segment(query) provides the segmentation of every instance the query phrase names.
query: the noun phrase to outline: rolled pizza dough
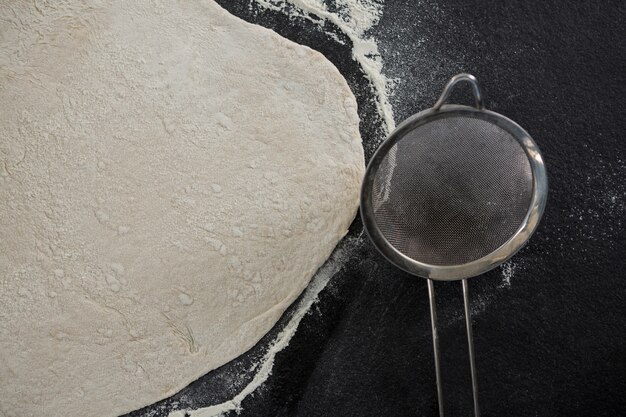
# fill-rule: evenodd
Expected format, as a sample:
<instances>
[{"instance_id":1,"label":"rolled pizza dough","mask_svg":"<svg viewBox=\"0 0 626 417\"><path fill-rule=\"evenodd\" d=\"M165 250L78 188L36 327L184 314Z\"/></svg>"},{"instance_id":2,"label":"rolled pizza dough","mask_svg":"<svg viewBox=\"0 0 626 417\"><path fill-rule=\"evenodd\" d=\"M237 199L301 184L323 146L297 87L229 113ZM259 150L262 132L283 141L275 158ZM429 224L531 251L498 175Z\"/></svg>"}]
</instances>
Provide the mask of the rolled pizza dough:
<instances>
[{"instance_id":1,"label":"rolled pizza dough","mask_svg":"<svg viewBox=\"0 0 626 417\"><path fill-rule=\"evenodd\" d=\"M0 0L0 187L0 416L115 416L171 395L198 377L247 351L271 328L345 234L358 206L358 188L364 167L355 100L342 76L322 55L228 14L212 1L139 1L55 2Z\"/></svg>"}]
</instances>

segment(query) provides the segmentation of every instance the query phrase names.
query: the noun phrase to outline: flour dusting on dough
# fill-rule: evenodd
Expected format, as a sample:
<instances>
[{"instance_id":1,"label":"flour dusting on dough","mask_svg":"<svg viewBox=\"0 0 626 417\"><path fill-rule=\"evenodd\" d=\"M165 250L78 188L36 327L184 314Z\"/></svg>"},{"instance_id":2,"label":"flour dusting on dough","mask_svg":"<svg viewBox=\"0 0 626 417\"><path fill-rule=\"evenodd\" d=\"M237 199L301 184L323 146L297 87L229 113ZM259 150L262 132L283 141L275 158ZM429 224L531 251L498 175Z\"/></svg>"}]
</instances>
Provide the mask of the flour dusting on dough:
<instances>
[{"instance_id":1,"label":"flour dusting on dough","mask_svg":"<svg viewBox=\"0 0 626 417\"><path fill-rule=\"evenodd\" d=\"M257 4L264 8L282 12L292 17L306 18L323 27L323 23L330 22L340 29L353 43L352 58L359 63L366 76L371 83L376 97L376 109L383 123L383 128L386 135L395 129L395 124L392 107L389 101L389 96L391 92L392 82L383 75L383 62L375 39L367 35L368 30L377 24L382 13L382 3L372 0L337 0L335 5L336 11L331 11L322 0L255 0ZM219 416L232 411L241 412L243 400L264 384L271 374L276 355L288 346L301 321L318 299L319 294L326 286L330 280L343 266L349 258L349 254L362 242L360 238L347 238L315 276L305 291L292 317L272 343L260 362L250 371L256 371L255 376L238 394L229 401L195 410L180 410L171 412L168 417L206 417ZM342 43L333 32L326 33L334 39ZM391 180L392 172L389 171L387 181Z\"/></svg>"},{"instance_id":2,"label":"flour dusting on dough","mask_svg":"<svg viewBox=\"0 0 626 417\"><path fill-rule=\"evenodd\" d=\"M195 410L180 410L170 413L168 417L208 417L219 416L231 411L240 412L242 408L242 403L244 399L255 391L265 383L272 373L274 362L277 354L288 346L302 319L317 301L320 293L327 285L332 277L341 270L352 253L362 241L360 237L346 238L315 276L303 294L293 315L283 329L272 343L260 362L252 367L257 371L253 379L232 399L219 404Z\"/></svg>"},{"instance_id":3,"label":"flour dusting on dough","mask_svg":"<svg viewBox=\"0 0 626 417\"><path fill-rule=\"evenodd\" d=\"M358 209L360 183L365 168L356 100L343 76L321 54L229 14L212 0L174 3L164 0L122 0L43 2L0 0L0 59L0 102L12 103L0 111L0 335L0 416L23 417L55 416L112 417L148 406L183 389L193 381L249 351L264 337L301 294L347 232ZM245 382L255 375L247 370Z\"/></svg>"}]
</instances>

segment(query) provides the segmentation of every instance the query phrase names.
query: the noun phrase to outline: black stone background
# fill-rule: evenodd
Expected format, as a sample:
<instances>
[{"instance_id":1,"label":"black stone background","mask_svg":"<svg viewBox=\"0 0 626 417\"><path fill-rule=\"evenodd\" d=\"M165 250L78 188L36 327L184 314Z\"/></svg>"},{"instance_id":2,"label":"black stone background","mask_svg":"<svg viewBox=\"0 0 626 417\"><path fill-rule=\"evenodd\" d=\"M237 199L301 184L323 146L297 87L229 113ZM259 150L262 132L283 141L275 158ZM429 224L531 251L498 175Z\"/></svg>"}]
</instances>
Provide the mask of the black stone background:
<instances>
[{"instance_id":1,"label":"black stone background","mask_svg":"<svg viewBox=\"0 0 626 417\"><path fill-rule=\"evenodd\" d=\"M549 200L542 223L528 245L513 259L514 271L508 288L500 268L470 281L481 407L484 416L626 416L626 299L625 294L626 100L626 5L623 1L573 2L478 0L387 0L381 22L370 32L378 41L387 76L398 80L391 99L397 122L432 105L451 75L467 71L477 76L486 94L487 107L514 119L532 135L544 154L549 174ZM304 318L289 346L277 356L270 380L242 403L241 416L437 416L437 411L426 282L395 269L363 238L345 267L332 280L311 312ZM352 58L349 41L331 25L324 26L348 42L344 47L307 19L288 19L282 12L260 10L249 0L217 0L223 7L243 19L271 28L287 38L320 51L340 69L358 99L362 133L368 159L382 135L369 84ZM447 416L470 416L472 407L460 283L436 283ZM171 409L206 406L230 399L254 376L246 370L261 357L291 313L292 309L252 351L201 378L173 397L128 416L166 416ZM454 94L451 101L472 103L468 92ZM357 217L349 235L355 240L363 227Z\"/></svg>"}]
</instances>

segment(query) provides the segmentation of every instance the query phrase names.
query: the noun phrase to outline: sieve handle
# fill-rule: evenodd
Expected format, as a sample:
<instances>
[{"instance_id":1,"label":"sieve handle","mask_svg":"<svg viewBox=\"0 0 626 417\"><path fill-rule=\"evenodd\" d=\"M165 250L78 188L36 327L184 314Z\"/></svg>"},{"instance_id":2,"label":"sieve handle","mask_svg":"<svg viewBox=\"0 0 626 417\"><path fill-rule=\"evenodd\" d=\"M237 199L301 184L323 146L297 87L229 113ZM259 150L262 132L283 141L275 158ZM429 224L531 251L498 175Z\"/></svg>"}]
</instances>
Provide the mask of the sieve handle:
<instances>
[{"instance_id":1,"label":"sieve handle","mask_svg":"<svg viewBox=\"0 0 626 417\"><path fill-rule=\"evenodd\" d=\"M432 333L436 382L439 416L444 417L444 409L442 379L440 365L441 360L440 357L439 340L437 326L437 320L435 296L434 284L432 279L427 279ZM478 401L478 388L475 364L475 356L473 340L469 294L467 279L462 279L462 284L464 303L464 309L469 352L470 368L472 384L472 390L474 406L474 417L480 417L480 413Z\"/></svg>"},{"instance_id":2,"label":"sieve handle","mask_svg":"<svg viewBox=\"0 0 626 417\"><path fill-rule=\"evenodd\" d=\"M433 344L436 379L437 394L439 414L440 417L444 417L443 391L442 386L442 380L440 366L440 357L439 340L437 328L437 319L436 310L435 293L433 280L427 278L428 284L429 306L430 306L431 324Z\"/></svg>"},{"instance_id":3,"label":"sieve handle","mask_svg":"<svg viewBox=\"0 0 626 417\"><path fill-rule=\"evenodd\" d=\"M484 110L485 108L482 95L477 79L473 75L464 73L453 76L450 80L445 87L440 97L433 107L432 109L436 111L440 109L447 99L454 86L458 83L462 81L466 81L470 83L472 88L476 103L476 107L480 110Z\"/></svg>"},{"instance_id":4,"label":"sieve handle","mask_svg":"<svg viewBox=\"0 0 626 417\"><path fill-rule=\"evenodd\" d=\"M475 356L473 339L469 293L467 279L463 279L462 284L464 303L464 308L466 323L466 328L467 334L469 355L473 397L474 407L474 417L480 417L478 398L478 387L475 363Z\"/></svg>"}]
</instances>

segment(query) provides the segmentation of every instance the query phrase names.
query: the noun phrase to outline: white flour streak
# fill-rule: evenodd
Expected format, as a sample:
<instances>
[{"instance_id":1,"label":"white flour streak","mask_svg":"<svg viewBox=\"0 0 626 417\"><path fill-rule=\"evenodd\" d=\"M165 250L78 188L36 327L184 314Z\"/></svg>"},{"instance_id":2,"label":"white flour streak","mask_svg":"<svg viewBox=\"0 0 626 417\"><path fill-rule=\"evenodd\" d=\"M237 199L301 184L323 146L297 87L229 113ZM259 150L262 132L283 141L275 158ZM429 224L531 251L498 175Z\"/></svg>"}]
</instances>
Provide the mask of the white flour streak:
<instances>
[{"instance_id":1,"label":"white flour streak","mask_svg":"<svg viewBox=\"0 0 626 417\"><path fill-rule=\"evenodd\" d=\"M291 16L307 18L314 22L321 24L326 21L332 23L344 33L351 41L353 45L352 54L353 59L358 62L366 76L373 85L377 99L376 104L377 110L383 121L386 136L395 129L395 125L392 107L389 101L389 95L391 88L391 82L382 74L383 62L375 39L367 35L367 31L377 24L382 14L382 4L372 0L337 0L334 4L335 11L330 11L323 0L256 0L261 7L277 11L288 12Z\"/></svg>"},{"instance_id":2,"label":"white flour streak","mask_svg":"<svg viewBox=\"0 0 626 417\"><path fill-rule=\"evenodd\" d=\"M366 33L377 24L382 14L383 4L374 0L336 0L332 12L323 0L257 0L258 4L262 7L299 17L306 18L321 25L325 22L330 22L342 31L351 41L353 45L352 54L353 59L358 62L366 76L372 84L376 98L375 102L378 113L382 120L385 136L389 135L395 128L395 124L392 107L389 101L389 96L392 82L383 75L383 62L375 39ZM388 163L383 174L385 178L384 185L380 190L377 199L379 205L388 200L393 173L395 168L396 149L388 153ZM325 32L333 37L333 32Z\"/></svg>"},{"instance_id":3,"label":"white flour streak","mask_svg":"<svg viewBox=\"0 0 626 417\"><path fill-rule=\"evenodd\" d=\"M170 413L168 417L183 417L187 415L194 417L212 417L219 416L232 411L238 412L242 410L241 405L244 399L265 383L271 374L276 355L288 345L297 330L299 323L317 301L320 293L326 286L330 280L343 266L349 257L350 252L356 248L360 241L358 237L348 239L342 246L336 250L328 261L318 271L305 291L292 317L270 346L260 363L253 368L258 370L251 382L238 394L230 400L223 403L195 410L181 410Z\"/></svg>"}]
</instances>

